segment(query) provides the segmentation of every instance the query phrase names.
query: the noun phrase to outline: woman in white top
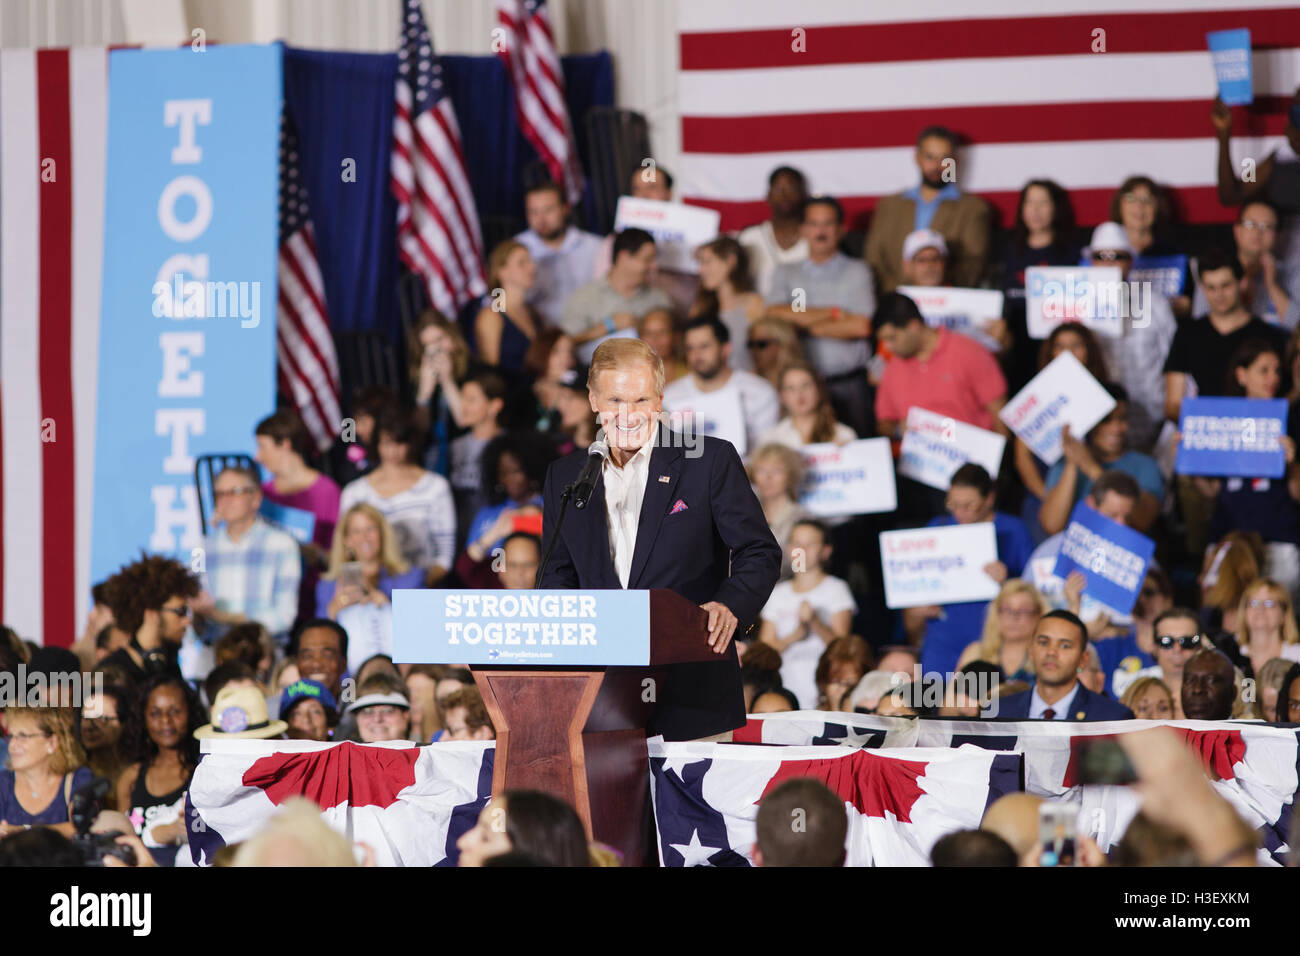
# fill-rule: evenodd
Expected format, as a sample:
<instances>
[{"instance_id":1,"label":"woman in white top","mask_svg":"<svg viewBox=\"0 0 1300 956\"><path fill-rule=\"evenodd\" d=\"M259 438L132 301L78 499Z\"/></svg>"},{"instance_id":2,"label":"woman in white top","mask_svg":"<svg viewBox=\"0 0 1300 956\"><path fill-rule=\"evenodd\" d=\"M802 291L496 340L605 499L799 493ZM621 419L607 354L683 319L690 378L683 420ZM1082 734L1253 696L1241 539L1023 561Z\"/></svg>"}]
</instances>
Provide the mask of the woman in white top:
<instances>
[{"instance_id":1,"label":"woman in white top","mask_svg":"<svg viewBox=\"0 0 1300 956\"><path fill-rule=\"evenodd\" d=\"M840 445L853 441L858 437L853 429L837 420L824 382L812 367L806 363L798 362L786 366L780 374L778 390L785 416L762 436L760 444L779 443L798 451L805 445L831 442Z\"/></svg>"},{"instance_id":2,"label":"woman in white top","mask_svg":"<svg viewBox=\"0 0 1300 956\"><path fill-rule=\"evenodd\" d=\"M831 554L826 528L815 520L797 522L792 531L788 550L794 570L794 578L777 584L763 610L759 638L782 653L781 677L784 686L798 697L801 709L816 709L819 697L816 675L818 662L827 647L834 639L849 636L856 605L847 583L828 574L822 569Z\"/></svg>"},{"instance_id":3,"label":"woman in white top","mask_svg":"<svg viewBox=\"0 0 1300 956\"><path fill-rule=\"evenodd\" d=\"M340 514L359 503L370 504L380 512L393 528L403 560L425 571L426 585L431 586L444 575L454 561L456 526L455 506L449 482L440 475L427 471L419 465L420 434L408 412L398 409L383 413L377 425L379 465L369 474L348 484L341 494Z\"/></svg>"},{"instance_id":4,"label":"woman in white top","mask_svg":"<svg viewBox=\"0 0 1300 956\"><path fill-rule=\"evenodd\" d=\"M1249 660L1254 674L1259 674L1265 662L1279 657L1295 662L1300 662L1300 634L1287 589L1273 579L1261 578L1246 588L1242 596L1237 620L1240 628L1238 644L1241 655Z\"/></svg>"}]
</instances>

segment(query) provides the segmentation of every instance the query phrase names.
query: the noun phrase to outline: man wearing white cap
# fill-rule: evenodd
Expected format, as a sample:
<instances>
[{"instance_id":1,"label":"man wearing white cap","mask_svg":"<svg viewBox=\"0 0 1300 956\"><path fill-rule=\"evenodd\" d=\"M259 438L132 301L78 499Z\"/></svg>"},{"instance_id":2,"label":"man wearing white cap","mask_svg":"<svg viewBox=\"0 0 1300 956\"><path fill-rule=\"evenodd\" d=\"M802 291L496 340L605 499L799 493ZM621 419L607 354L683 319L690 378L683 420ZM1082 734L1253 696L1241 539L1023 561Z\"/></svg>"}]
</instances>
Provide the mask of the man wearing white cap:
<instances>
[{"instance_id":1,"label":"man wearing white cap","mask_svg":"<svg viewBox=\"0 0 1300 956\"><path fill-rule=\"evenodd\" d=\"M988 205L978 197L964 192L958 187L957 138L953 131L933 125L918 134L915 160L920 181L917 185L896 195L882 197L875 207L864 249L864 258L873 271L880 292L892 291L903 282L902 239L912 231L932 229L945 237L948 248L950 281L956 286L973 287L978 285L987 261L990 238L990 213Z\"/></svg>"},{"instance_id":2,"label":"man wearing white cap","mask_svg":"<svg viewBox=\"0 0 1300 956\"><path fill-rule=\"evenodd\" d=\"M930 229L920 229L909 233L903 243L903 276L905 284L914 286L931 287L943 286L948 254L948 247L942 235Z\"/></svg>"},{"instance_id":3,"label":"man wearing white cap","mask_svg":"<svg viewBox=\"0 0 1300 956\"><path fill-rule=\"evenodd\" d=\"M1131 448L1148 453L1156 442L1164 419L1165 391L1163 369L1177 326L1168 301L1149 283L1121 287L1119 301L1128 305L1120 337L1100 335L1099 340L1112 376L1128 393L1129 437ZM1134 252L1125 228L1114 221L1097 226L1083 255L1092 266L1119 267L1122 281L1126 280L1133 263ZM1116 301L1104 290L1098 290L1097 302Z\"/></svg>"}]
</instances>

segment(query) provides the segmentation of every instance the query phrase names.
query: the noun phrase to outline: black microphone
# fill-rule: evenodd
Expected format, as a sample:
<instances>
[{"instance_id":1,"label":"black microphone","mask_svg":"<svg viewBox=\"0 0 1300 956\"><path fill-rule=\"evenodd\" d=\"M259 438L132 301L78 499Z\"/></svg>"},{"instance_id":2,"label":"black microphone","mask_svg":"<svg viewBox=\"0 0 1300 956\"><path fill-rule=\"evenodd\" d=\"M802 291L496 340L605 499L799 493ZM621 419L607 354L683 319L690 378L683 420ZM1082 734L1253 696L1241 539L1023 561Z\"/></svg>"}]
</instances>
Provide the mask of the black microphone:
<instances>
[{"instance_id":1,"label":"black microphone","mask_svg":"<svg viewBox=\"0 0 1300 956\"><path fill-rule=\"evenodd\" d=\"M570 487L574 507L579 510L584 509L593 493L595 485L600 476L604 461L609 458L609 449L606 442L598 436L588 449L588 459L580 475Z\"/></svg>"}]
</instances>

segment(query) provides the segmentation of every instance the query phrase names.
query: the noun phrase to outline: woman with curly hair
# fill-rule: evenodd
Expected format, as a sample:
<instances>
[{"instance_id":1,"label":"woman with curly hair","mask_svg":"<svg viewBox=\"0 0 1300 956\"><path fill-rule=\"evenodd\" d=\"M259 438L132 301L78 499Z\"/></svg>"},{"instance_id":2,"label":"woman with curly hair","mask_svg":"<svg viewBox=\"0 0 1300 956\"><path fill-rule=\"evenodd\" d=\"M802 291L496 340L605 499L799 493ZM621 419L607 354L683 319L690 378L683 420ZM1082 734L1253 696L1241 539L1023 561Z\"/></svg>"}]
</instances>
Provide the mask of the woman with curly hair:
<instances>
[{"instance_id":1,"label":"woman with curly hair","mask_svg":"<svg viewBox=\"0 0 1300 956\"><path fill-rule=\"evenodd\" d=\"M68 813L72 793L93 778L93 772L85 766L85 755L76 737L71 717L62 709L38 707L17 707L5 710L5 723L9 741L7 768L0 771L0 837L34 826L51 826L69 838L75 832Z\"/></svg>"},{"instance_id":2,"label":"woman with curly hair","mask_svg":"<svg viewBox=\"0 0 1300 956\"><path fill-rule=\"evenodd\" d=\"M117 785L117 805L126 811L136 831L160 866L173 866L178 847L185 842L184 798L199 757L199 744L193 732L208 721L197 695L179 676L159 675L150 679L141 689L137 704L137 731L128 746L136 762L124 771Z\"/></svg>"}]
</instances>

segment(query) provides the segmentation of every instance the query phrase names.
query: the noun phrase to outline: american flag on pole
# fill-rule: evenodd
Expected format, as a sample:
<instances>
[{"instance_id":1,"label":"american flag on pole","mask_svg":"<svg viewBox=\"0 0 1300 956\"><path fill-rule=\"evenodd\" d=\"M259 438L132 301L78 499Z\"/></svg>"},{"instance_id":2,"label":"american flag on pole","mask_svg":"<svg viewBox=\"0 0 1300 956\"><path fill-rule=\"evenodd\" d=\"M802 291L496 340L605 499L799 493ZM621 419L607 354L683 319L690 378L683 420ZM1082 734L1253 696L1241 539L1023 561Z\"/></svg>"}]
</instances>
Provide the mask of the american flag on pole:
<instances>
[{"instance_id":1,"label":"american flag on pole","mask_svg":"<svg viewBox=\"0 0 1300 956\"><path fill-rule=\"evenodd\" d=\"M279 381L320 450L328 450L340 425L340 375L333 338L330 329L322 275L317 258L307 190L300 180L298 134L286 110L282 117L280 157L280 181L277 348Z\"/></svg>"},{"instance_id":2,"label":"american flag on pole","mask_svg":"<svg viewBox=\"0 0 1300 956\"><path fill-rule=\"evenodd\" d=\"M0 51L0 618L25 638L49 645L70 646L85 615L90 591L89 568L99 340L107 132L108 60L105 48Z\"/></svg>"},{"instance_id":3,"label":"american flag on pole","mask_svg":"<svg viewBox=\"0 0 1300 956\"><path fill-rule=\"evenodd\" d=\"M497 0L498 19L506 34L498 54L510 75L515 95L517 117L522 130L545 164L553 181L562 184L571 203L580 200L582 192L582 175L567 108L561 64L557 55L545 0Z\"/></svg>"},{"instance_id":4,"label":"american flag on pole","mask_svg":"<svg viewBox=\"0 0 1300 956\"><path fill-rule=\"evenodd\" d=\"M933 2L904 6L836 0L791 5L788 0L679 0L677 5L680 58L677 91L681 120L680 193L687 201L720 210L723 230L738 229L767 218L767 175L780 164L803 169L813 191L839 197L851 220L872 209L878 198L916 185L915 138L925 125L947 125L970 143L958 156L957 184L991 202L1009 224L1019 190L1030 178L1051 177L1070 190L1079 222L1090 225L1109 218L1109 198L1127 176L1142 173L1169 187L1185 221L1227 222L1233 213L1219 204L1215 190L1217 149L1209 113L1216 89L1206 32L1246 26L1253 37L1254 106L1234 110L1233 155L1239 176L1242 158L1261 160L1282 145L1288 103L1300 80L1300 9L1293 0L1254 0L1237 6L1221 0L1153 0L1137 5L1121 0L1064 0L1048 5L1028 0L970 0L959 5Z\"/></svg>"},{"instance_id":5,"label":"american flag on pole","mask_svg":"<svg viewBox=\"0 0 1300 956\"><path fill-rule=\"evenodd\" d=\"M394 123L394 145L391 162L391 186L397 201L398 250L401 260L425 281L432 304L447 316L454 316L459 306L486 293L481 234L473 195L467 178L459 128L452 103L445 90L440 67L418 0L404 0Z\"/></svg>"}]
</instances>

